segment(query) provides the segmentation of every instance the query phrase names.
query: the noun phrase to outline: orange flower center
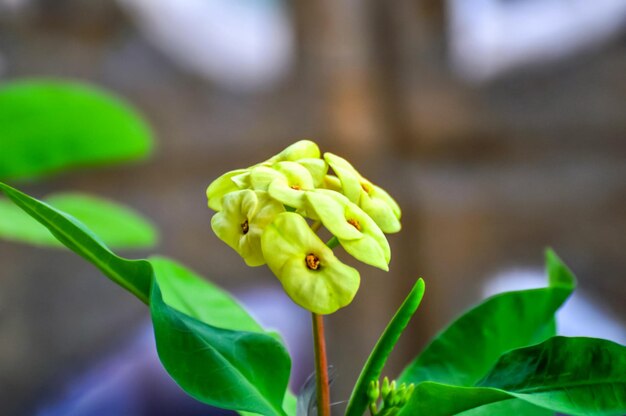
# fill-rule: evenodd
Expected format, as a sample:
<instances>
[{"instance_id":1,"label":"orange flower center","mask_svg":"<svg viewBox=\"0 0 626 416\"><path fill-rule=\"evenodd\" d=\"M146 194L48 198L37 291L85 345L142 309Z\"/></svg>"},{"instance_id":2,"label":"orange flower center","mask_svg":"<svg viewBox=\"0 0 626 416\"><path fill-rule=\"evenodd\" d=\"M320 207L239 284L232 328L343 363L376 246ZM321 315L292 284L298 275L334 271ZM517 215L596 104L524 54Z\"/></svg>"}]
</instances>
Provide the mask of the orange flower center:
<instances>
[{"instance_id":1,"label":"orange flower center","mask_svg":"<svg viewBox=\"0 0 626 416\"><path fill-rule=\"evenodd\" d=\"M310 253L305 258L305 262L307 267L312 270L317 270L320 266L320 261L318 257L314 254Z\"/></svg>"},{"instance_id":2,"label":"orange flower center","mask_svg":"<svg viewBox=\"0 0 626 416\"><path fill-rule=\"evenodd\" d=\"M359 222L357 221L359 220L353 219L351 218L346 221L359 231L361 231L361 227Z\"/></svg>"}]
</instances>

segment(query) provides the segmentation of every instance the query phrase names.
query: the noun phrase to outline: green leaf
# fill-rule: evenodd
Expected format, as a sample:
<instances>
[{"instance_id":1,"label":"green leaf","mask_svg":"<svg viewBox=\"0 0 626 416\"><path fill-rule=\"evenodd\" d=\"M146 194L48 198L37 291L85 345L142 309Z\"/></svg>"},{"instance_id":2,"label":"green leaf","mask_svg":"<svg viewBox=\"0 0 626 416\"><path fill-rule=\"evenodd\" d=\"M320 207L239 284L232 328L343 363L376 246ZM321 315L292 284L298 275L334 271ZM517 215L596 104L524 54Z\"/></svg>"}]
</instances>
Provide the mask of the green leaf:
<instances>
[{"instance_id":1,"label":"green leaf","mask_svg":"<svg viewBox=\"0 0 626 416\"><path fill-rule=\"evenodd\" d=\"M152 135L148 127L135 110L118 98L95 87L75 82L34 79L7 83L0 87L0 140L2 147L0 154L0 180L33 178L68 169L89 165L99 165L136 159L146 156L152 148Z\"/></svg>"},{"instance_id":2,"label":"green leaf","mask_svg":"<svg viewBox=\"0 0 626 416\"><path fill-rule=\"evenodd\" d=\"M431 381L460 386L473 386L495 363L504 352L543 341L554 333L554 314L571 294L575 286L575 277L551 250L546 253L550 286L545 288L504 293L493 297L465 313L435 338L425 349L403 372L400 378L401 382L416 383L424 381Z\"/></svg>"},{"instance_id":3,"label":"green leaf","mask_svg":"<svg viewBox=\"0 0 626 416\"><path fill-rule=\"evenodd\" d=\"M205 403L229 409L248 411L265 415L285 415L281 405L286 391L291 363L285 347L273 334L266 333L230 296L173 261L162 258L153 258L150 262L146 260L128 260L115 255L92 233L75 218L0 182L0 190L18 206L46 227L66 246L92 263L111 279L150 305L159 355L165 367L178 384L189 394ZM293 408L293 398L288 396L285 400L286 406Z\"/></svg>"},{"instance_id":4,"label":"green leaf","mask_svg":"<svg viewBox=\"0 0 626 416\"><path fill-rule=\"evenodd\" d=\"M232 330L264 333L264 329L249 314L230 294L171 259L156 256L149 259L153 267L164 302L169 306L193 318L210 325Z\"/></svg>"},{"instance_id":5,"label":"green leaf","mask_svg":"<svg viewBox=\"0 0 626 416\"><path fill-rule=\"evenodd\" d=\"M152 273L152 268L149 262L145 260L127 260L116 255L108 249L100 239L75 218L27 195L7 185L0 182L0 190L19 207L25 212L43 225L64 245L93 264L109 278L138 297L143 303L148 303Z\"/></svg>"},{"instance_id":6,"label":"green leaf","mask_svg":"<svg viewBox=\"0 0 626 416\"><path fill-rule=\"evenodd\" d=\"M374 348L362 370L353 391L346 409L345 416L362 416L368 406L367 390L370 382L379 379L383 368L389 355L415 312L419 306L424 295L425 287L424 281L420 278L415 284L413 288L388 325Z\"/></svg>"},{"instance_id":7,"label":"green leaf","mask_svg":"<svg viewBox=\"0 0 626 416\"><path fill-rule=\"evenodd\" d=\"M403 413L418 416L446 416L477 408L486 404L517 398L538 406L554 411L576 416L617 416L626 414L626 347L606 340L587 338L554 337L540 344L511 351L503 355L490 372L474 387L462 387L433 382L424 382L419 384Z\"/></svg>"},{"instance_id":8,"label":"green leaf","mask_svg":"<svg viewBox=\"0 0 626 416\"><path fill-rule=\"evenodd\" d=\"M104 241L108 246L120 249L139 248L153 247L157 240L157 231L150 222L142 217L136 212L127 207L98 197L76 193L58 193L44 199L48 204L72 216L83 223ZM0 199L0 237L10 240L42 246L61 247L62 245L49 231L10 201Z\"/></svg>"},{"instance_id":9,"label":"green leaf","mask_svg":"<svg viewBox=\"0 0 626 416\"><path fill-rule=\"evenodd\" d=\"M487 416L500 415L523 416L554 416L554 411L535 406L520 399L510 399L502 401L488 404L473 409L458 413L458 416Z\"/></svg>"},{"instance_id":10,"label":"green leaf","mask_svg":"<svg viewBox=\"0 0 626 416\"><path fill-rule=\"evenodd\" d=\"M185 314L189 317L209 325L234 331L246 331L267 334L280 342L280 338L270 332L266 332L256 320L227 292L186 268L182 265L170 259L154 256L149 259L154 269L156 279L164 301L167 306ZM295 396L287 390L283 403L283 407L287 415L295 415ZM271 369L272 379L275 384L281 375ZM279 359L289 369L289 356ZM282 377L289 378L289 370ZM241 415L249 413L241 411ZM238 411L244 407L237 407Z\"/></svg>"},{"instance_id":11,"label":"green leaf","mask_svg":"<svg viewBox=\"0 0 626 416\"><path fill-rule=\"evenodd\" d=\"M150 306L159 356L166 370L183 389L193 397L205 403L226 409L250 411L264 415L285 415L282 404L290 374L290 360L285 347L278 341L269 335L260 333L228 330L209 325L191 317L169 306L164 302L158 284L154 281L150 301Z\"/></svg>"},{"instance_id":12,"label":"green leaf","mask_svg":"<svg viewBox=\"0 0 626 416\"><path fill-rule=\"evenodd\" d=\"M288 416L296 416L297 406L297 399L295 395L288 390L286 391L285 397L283 401L283 409ZM248 412L244 411L237 411L242 416L254 416L259 415L256 413Z\"/></svg>"}]
</instances>

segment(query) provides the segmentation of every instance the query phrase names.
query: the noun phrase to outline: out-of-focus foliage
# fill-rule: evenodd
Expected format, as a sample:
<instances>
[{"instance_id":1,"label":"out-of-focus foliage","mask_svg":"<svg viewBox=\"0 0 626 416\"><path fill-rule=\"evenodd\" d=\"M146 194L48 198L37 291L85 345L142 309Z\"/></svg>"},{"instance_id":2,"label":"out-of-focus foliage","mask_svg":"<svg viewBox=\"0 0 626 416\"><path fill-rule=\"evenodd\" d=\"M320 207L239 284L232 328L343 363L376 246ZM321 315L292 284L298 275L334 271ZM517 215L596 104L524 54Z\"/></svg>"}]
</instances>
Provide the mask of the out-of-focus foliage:
<instances>
[{"instance_id":1,"label":"out-of-focus foliage","mask_svg":"<svg viewBox=\"0 0 626 416\"><path fill-rule=\"evenodd\" d=\"M80 83L45 80L24 80L0 85L0 179L9 180L35 178L73 168L91 165L101 165L145 157L152 150L152 135L147 125L131 107L119 99L97 88Z\"/></svg>"},{"instance_id":2,"label":"out-of-focus foliage","mask_svg":"<svg viewBox=\"0 0 626 416\"><path fill-rule=\"evenodd\" d=\"M46 203L74 217L86 225L108 246L118 248L140 248L152 246L157 242L157 232L150 222L128 207L94 196L78 193L59 193L52 195L45 199ZM41 246L62 247L62 245L47 229L9 201L0 198L0 237L13 241L26 243Z\"/></svg>"},{"instance_id":3,"label":"out-of-focus foliage","mask_svg":"<svg viewBox=\"0 0 626 416\"><path fill-rule=\"evenodd\" d=\"M83 166L108 164L142 158L150 154L153 144L151 131L136 111L119 99L95 87L75 82L32 79L10 82L0 85L0 180L39 179L51 174ZM129 208L96 197L74 193L54 195L47 199L48 203L70 214L86 224L109 246L117 248L141 248L153 246L157 240L157 232L150 222ZM43 246L58 246L62 245L46 229L8 201L0 199L0 238Z\"/></svg>"}]
</instances>

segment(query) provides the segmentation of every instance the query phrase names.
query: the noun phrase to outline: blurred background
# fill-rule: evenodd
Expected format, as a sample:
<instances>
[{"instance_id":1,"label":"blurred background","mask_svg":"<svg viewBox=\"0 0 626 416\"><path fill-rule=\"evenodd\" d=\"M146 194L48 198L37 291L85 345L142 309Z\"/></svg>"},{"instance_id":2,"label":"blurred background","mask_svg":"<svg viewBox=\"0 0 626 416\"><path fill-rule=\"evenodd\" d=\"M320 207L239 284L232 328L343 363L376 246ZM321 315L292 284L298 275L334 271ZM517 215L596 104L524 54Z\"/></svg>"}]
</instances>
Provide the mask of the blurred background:
<instances>
[{"instance_id":1,"label":"blurred background","mask_svg":"<svg viewBox=\"0 0 626 416\"><path fill-rule=\"evenodd\" d=\"M161 241L155 250L123 251L126 256L139 257L155 252L175 258L235 294L265 322L284 331L295 358L293 387L295 391L313 369L309 338L309 318L290 303L267 268L247 268L238 255L213 235L204 193L208 183L223 172L261 161L298 139L312 138L322 149L348 157L363 174L395 196L403 210L403 231L390 237L393 256L389 274L359 264L363 284L354 303L327 319L330 361L338 372L332 399L345 400L371 347L418 276L426 278L426 299L384 371L392 377L451 319L489 294L521 287L543 286L543 249L551 245L579 277L579 295L563 314L561 327L567 334L600 336L626 343L626 2L622 0L403 0L392 2L345 0L296 1L264 0L0 0L0 83L27 77L51 77L87 81L123 97L143 114L157 137L154 156L140 163L60 174L43 183L16 183L35 197L67 187L120 200L151 218L161 232ZM217 414L191 402L170 409L153 403L177 403L181 396L162 373L154 354L146 307L72 253L0 241L0 412L4 415Z\"/></svg>"}]
</instances>

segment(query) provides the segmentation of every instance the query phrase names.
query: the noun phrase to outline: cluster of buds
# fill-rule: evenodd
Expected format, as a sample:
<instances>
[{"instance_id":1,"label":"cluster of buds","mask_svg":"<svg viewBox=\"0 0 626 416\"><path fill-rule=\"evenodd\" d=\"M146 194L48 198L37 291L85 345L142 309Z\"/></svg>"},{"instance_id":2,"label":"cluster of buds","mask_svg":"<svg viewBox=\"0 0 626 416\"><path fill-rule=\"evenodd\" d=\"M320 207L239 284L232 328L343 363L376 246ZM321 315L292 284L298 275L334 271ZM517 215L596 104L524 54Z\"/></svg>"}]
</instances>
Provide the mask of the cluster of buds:
<instances>
[{"instance_id":1,"label":"cluster of buds","mask_svg":"<svg viewBox=\"0 0 626 416\"><path fill-rule=\"evenodd\" d=\"M321 154L318 146L312 141L304 140L295 143L264 162L245 169L238 169L225 173L210 184L207 190L208 206L216 212L211 221L212 228L217 236L241 255L248 266L258 266L266 264L279 280L286 292L297 304L315 313L329 314L350 303L358 290L360 278L357 270L341 262L332 251L333 245L340 244L350 255L365 263L387 271L391 253L385 234L400 231L400 209L389 194L360 175L348 161L331 153ZM322 225L334 236L326 245L316 233Z\"/></svg>"},{"instance_id":2,"label":"cluster of buds","mask_svg":"<svg viewBox=\"0 0 626 416\"><path fill-rule=\"evenodd\" d=\"M403 383L398 387L395 380L391 382L385 377L381 386L378 380L371 381L367 393L369 401L369 408L372 416L393 416L399 413L409 400L415 388L414 384L407 385Z\"/></svg>"}]
</instances>

